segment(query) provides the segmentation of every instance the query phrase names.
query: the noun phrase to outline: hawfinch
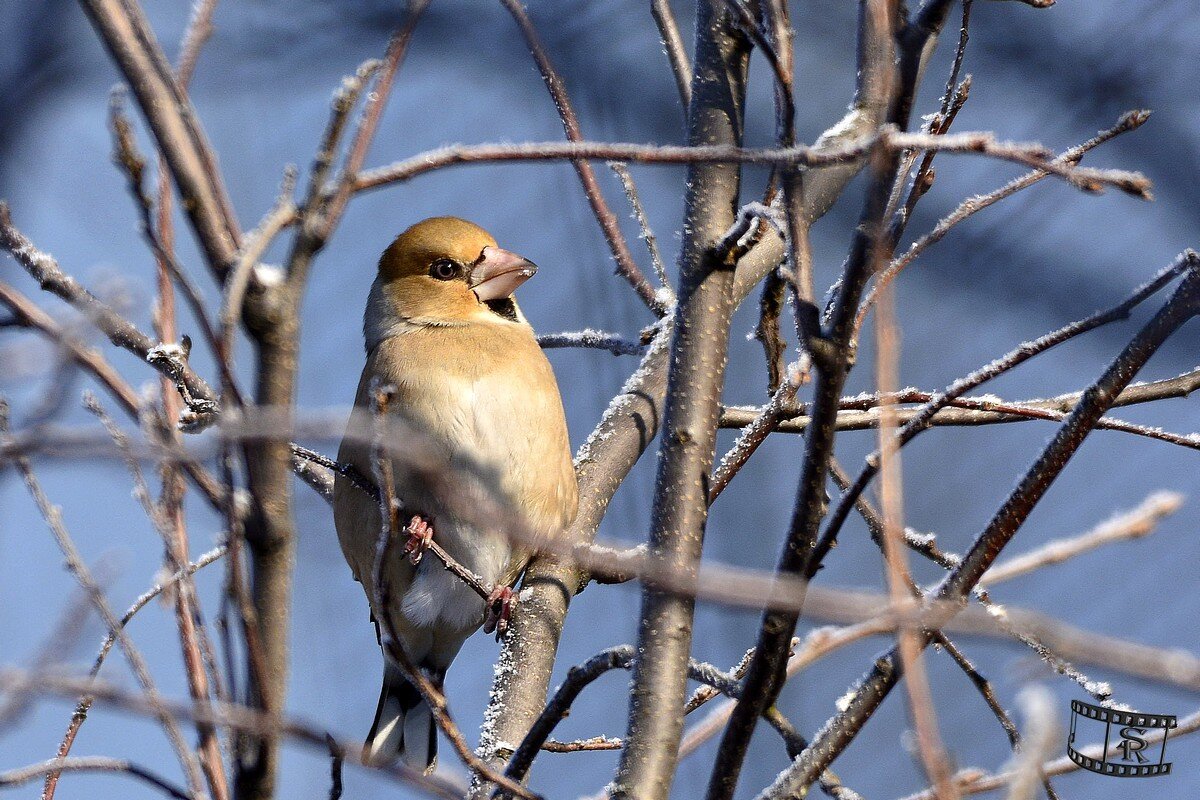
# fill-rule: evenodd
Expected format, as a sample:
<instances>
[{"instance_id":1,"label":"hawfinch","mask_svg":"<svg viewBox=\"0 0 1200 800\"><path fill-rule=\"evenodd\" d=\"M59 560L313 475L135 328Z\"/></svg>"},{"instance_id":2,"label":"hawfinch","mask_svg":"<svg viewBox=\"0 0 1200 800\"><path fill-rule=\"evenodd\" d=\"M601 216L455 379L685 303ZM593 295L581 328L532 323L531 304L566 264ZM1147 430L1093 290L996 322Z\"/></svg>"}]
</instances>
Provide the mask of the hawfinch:
<instances>
[{"instance_id":1,"label":"hawfinch","mask_svg":"<svg viewBox=\"0 0 1200 800\"><path fill-rule=\"evenodd\" d=\"M500 492L533 537L557 537L575 517L577 492L562 403L555 376L511 293L537 270L530 261L499 248L491 235L472 223L452 217L426 219L405 231L383 252L367 303L364 324L366 361L355 399L356 412L339 451L339 459L372 476L372 444L361 433L373 386L393 385L397 393L387 409L415 428L448 465L471 463L495 476L485 490L478 470L436 480L406 468L402 458L394 459L394 490L406 513L415 515L406 552L394 551L383 569L389 589L388 617L406 656L438 686L464 642L501 604L486 603L436 558L420 558L422 539L430 538L495 589L493 599L503 601L505 618L512 587L530 558L530 547L516 546L501 532L480 529L478 515L463 514L463 502L446 504L447 491L468 504L483 491ZM418 771L431 772L436 760L436 729L430 708L385 652L384 679L375 718L365 745L368 762L383 765L399 758ZM355 578L363 585L375 620L382 620L372 580L381 523L377 502L340 474L335 483L335 523L341 547Z\"/></svg>"}]
</instances>

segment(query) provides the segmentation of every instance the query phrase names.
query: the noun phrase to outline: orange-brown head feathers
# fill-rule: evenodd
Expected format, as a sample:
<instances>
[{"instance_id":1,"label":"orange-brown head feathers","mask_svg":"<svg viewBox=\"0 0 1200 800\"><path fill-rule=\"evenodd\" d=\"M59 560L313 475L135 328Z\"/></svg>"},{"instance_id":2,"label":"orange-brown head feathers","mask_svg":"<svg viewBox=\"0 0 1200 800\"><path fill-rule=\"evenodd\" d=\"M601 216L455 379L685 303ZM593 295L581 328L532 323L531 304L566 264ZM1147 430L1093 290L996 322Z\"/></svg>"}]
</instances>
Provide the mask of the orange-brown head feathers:
<instances>
[{"instance_id":1,"label":"orange-brown head feathers","mask_svg":"<svg viewBox=\"0 0 1200 800\"><path fill-rule=\"evenodd\" d=\"M515 322L519 316L511 296L513 291L537 271L532 262L498 247L494 238L487 231L468 221L453 217L434 217L415 224L397 237L381 256L377 276L368 304L365 323L368 351L381 339L412 325L454 325L502 317Z\"/></svg>"},{"instance_id":2,"label":"orange-brown head feathers","mask_svg":"<svg viewBox=\"0 0 1200 800\"><path fill-rule=\"evenodd\" d=\"M466 220L449 216L428 218L412 226L398 236L384 252L380 259L379 270L380 277L385 281L414 276L429 276L431 264L440 259L449 259L464 265L472 265L480 256L484 247L496 246L496 241L486 230Z\"/></svg>"}]
</instances>

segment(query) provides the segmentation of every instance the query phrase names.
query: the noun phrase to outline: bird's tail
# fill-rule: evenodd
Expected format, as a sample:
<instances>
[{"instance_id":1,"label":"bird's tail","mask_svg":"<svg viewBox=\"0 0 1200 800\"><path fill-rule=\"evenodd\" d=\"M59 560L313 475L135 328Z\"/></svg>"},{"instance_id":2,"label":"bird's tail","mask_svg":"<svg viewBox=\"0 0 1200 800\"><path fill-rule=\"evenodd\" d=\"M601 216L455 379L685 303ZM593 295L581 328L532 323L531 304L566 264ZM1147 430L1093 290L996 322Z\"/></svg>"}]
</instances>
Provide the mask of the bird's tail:
<instances>
[{"instance_id":1,"label":"bird's tail","mask_svg":"<svg viewBox=\"0 0 1200 800\"><path fill-rule=\"evenodd\" d=\"M436 764L437 752L437 730L431 709L415 686L386 658L386 662L383 684L374 721L365 743L367 763L374 765L388 765L399 759L412 769L425 774L432 772ZM441 674L430 676L436 686L441 684Z\"/></svg>"}]
</instances>

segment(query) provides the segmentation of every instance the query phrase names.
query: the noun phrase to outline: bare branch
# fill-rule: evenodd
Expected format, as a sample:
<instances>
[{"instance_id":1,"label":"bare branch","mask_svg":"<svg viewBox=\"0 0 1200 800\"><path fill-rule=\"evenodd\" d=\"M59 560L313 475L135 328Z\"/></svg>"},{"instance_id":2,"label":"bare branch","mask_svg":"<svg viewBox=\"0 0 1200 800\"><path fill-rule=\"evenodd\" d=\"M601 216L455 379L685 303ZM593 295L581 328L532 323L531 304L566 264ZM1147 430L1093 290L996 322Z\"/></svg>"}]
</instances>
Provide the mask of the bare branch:
<instances>
[{"instance_id":1,"label":"bare branch","mask_svg":"<svg viewBox=\"0 0 1200 800\"><path fill-rule=\"evenodd\" d=\"M83 757L68 759L52 759L25 767L0 772L0 788L19 786L45 776L56 775L66 772L93 772L124 773L158 789L168 796L182 800L190 800L193 796L145 768L126 760L106 757Z\"/></svg>"},{"instance_id":2,"label":"bare branch","mask_svg":"<svg viewBox=\"0 0 1200 800\"><path fill-rule=\"evenodd\" d=\"M322 161L326 152L332 154L340 137L343 123L336 99L334 113L319 152L309 200L305 205L305 223L301 225L303 233L289 262L289 274L302 279L312 253L319 249L332 234L345 210L377 130L396 75L406 55L417 26L429 4L429 0L408 0L404 19L389 41L385 54L377 69L372 66L366 72L376 72L376 79L352 141L341 176L333 193L321 208L314 201L319 179L323 178ZM357 92L352 90L343 98L347 114ZM322 214L319 222L316 215L319 210ZM299 257L295 254L312 251Z\"/></svg>"},{"instance_id":3,"label":"bare branch","mask_svg":"<svg viewBox=\"0 0 1200 800\"><path fill-rule=\"evenodd\" d=\"M620 162L609 162L609 167L619 178L641 232L641 237L644 241L651 259L652 266L660 285L659 292L665 295L668 301L665 305L672 305L676 301L658 245L657 240L642 204L631 173L626 165Z\"/></svg>"},{"instance_id":4,"label":"bare branch","mask_svg":"<svg viewBox=\"0 0 1200 800\"><path fill-rule=\"evenodd\" d=\"M175 720L204 723L260 736L270 734L280 736L324 755L329 753L328 733L304 720L265 713L247 706L218 702L212 704L211 708L196 706L193 702L164 699L159 707L151 704L144 694L131 693L110 683L47 673L38 674L16 669L0 668L0 692L19 694L38 694L71 697L90 692L99 703L145 716L157 716L162 710ZM459 782L435 776L425 776L399 763L391 766L368 767L373 773L404 782L428 794L448 800L462 800L466 787ZM354 764L362 764L362 744L338 740L335 745L339 751L350 755Z\"/></svg>"},{"instance_id":5,"label":"bare branch","mask_svg":"<svg viewBox=\"0 0 1200 800\"><path fill-rule=\"evenodd\" d=\"M182 511L182 490L178 475L168 467L164 469L164 498L160 506L155 504L148 485L133 452L128 439L90 392L84 392L84 406L99 419L121 452L134 483L134 493L163 542L166 565L181 577L173 594L176 618L189 694L199 704L209 703L209 683L201 649L211 652L206 631L203 626L194 584L187 569L189 558L187 540ZM199 741L198 756L214 800L225 800L229 794L215 729L202 723L198 728ZM145 428L153 424L150 419L145 419Z\"/></svg>"},{"instance_id":6,"label":"bare branch","mask_svg":"<svg viewBox=\"0 0 1200 800\"><path fill-rule=\"evenodd\" d=\"M717 423L733 304L733 261L717 247L737 215L740 171L732 165L693 165L688 171L679 286L649 540L650 562L678 574L685 582L694 579L700 560L708 508L707 484L715 453ZM667 796L675 774L683 715L694 606L692 599L644 585L630 703L628 734L615 781L619 797L661 800ZM736 145L741 143L749 49L723 12L721 0L699 3L692 102L689 107L688 144L693 145Z\"/></svg>"},{"instance_id":7,"label":"bare branch","mask_svg":"<svg viewBox=\"0 0 1200 800\"><path fill-rule=\"evenodd\" d=\"M625 745L622 739L601 735L586 739L576 740L565 742L549 739L542 745L542 752L561 753L567 753L604 750L619 750Z\"/></svg>"},{"instance_id":8,"label":"bare branch","mask_svg":"<svg viewBox=\"0 0 1200 800\"><path fill-rule=\"evenodd\" d=\"M103 357L100 353L71 337L52 319L26 297L0 281L0 301L14 312L21 324L30 326L62 346L77 364L96 378L132 418L139 419L141 411L137 394L124 379ZM208 472L192 458L180 457L181 461L188 475L213 507L220 507L224 501L224 490ZM0 453L6 457L15 457L27 449L6 441L0 448Z\"/></svg>"},{"instance_id":9,"label":"bare branch","mask_svg":"<svg viewBox=\"0 0 1200 800\"><path fill-rule=\"evenodd\" d=\"M128 81L170 167L183 201L183 205L214 273L222 277L231 266L240 243L240 230L216 165L216 159L200 126L199 119L186 94L177 82L161 49L137 3L129 0L79 0L98 34Z\"/></svg>"},{"instance_id":10,"label":"bare branch","mask_svg":"<svg viewBox=\"0 0 1200 800\"><path fill-rule=\"evenodd\" d=\"M68 570L91 600L97 611L115 637L125 655L148 702L159 709L158 718L184 769L190 793L199 798L206 798L200 766L196 754L187 744L176 722L161 709L162 701L154 681L140 652L124 633L121 624L112 611L102 591L84 562L62 520L60 510L51 504L26 458L16 457L14 462L25 483L29 493L38 508L64 556ZM0 401L0 433L8 434L7 405Z\"/></svg>"},{"instance_id":11,"label":"bare branch","mask_svg":"<svg viewBox=\"0 0 1200 800\"><path fill-rule=\"evenodd\" d=\"M141 232L154 255L160 270L160 282L163 273L179 285L206 340L216 353L217 339L199 291L168 247L170 236L168 230L155 231L153 201L147 191L144 178L146 162L137 149L133 127L124 111L124 91L114 91L110 101L110 120L114 138L113 160L126 176L129 190L137 206ZM170 203L169 187L163 186L159 203ZM164 219L169 219L169 208L159 207L160 230ZM172 315L174 306L172 297L168 304ZM176 339L173 335L169 337L160 337L167 341ZM168 179L163 174L161 182L166 183ZM169 290L169 282L164 284Z\"/></svg>"},{"instance_id":12,"label":"bare branch","mask_svg":"<svg viewBox=\"0 0 1200 800\"><path fill-rule=\"evenodd\" d=\"M290 166L285 170L280 191L275 204L255 229L249 233L236 261L225 282L219 316L220 340L217 359L226 363L232 361L233 339L237 324L243 313L243 303L253 272L265 252L279 233L296 219L297 211L292 200L296 177L296 170Z\"/></svg>"},{"instance_id":13,"label":"bare branch","mask_svg":"<svg viewBox=\"0 0 1200 800\"><path fill-rule=\"evenodd\" d=\"M634 648L629 645L622 645L604 650L580 665L571 667L562 683L547 703L538 718L511 757L505 771L505 776L518 781L523 780L537 754L557 725L569 712L575 700L584 688L605 673L614 669L628 670L633 666Z\"/></svg>"},{"instance_id":14,"label":"bare branch","mask_svg":"<svg viewBox=\"0 0 1200 800\"><path fill-rule=\"evenodd\" d=\"M84 288L73 278L62 271L54 258L38 249L13 225L7 204L0 202L0 246L9 252L44 289L66 301L83 313L117 347L130 351L178 382L187 402L190 398L198 413L212 413L216 410L215 395L204 380L191 370L184 359L153 359L158 345L110 307Z\"/></svg>"},{"instance_id":15,"label":"bare branch","mask_svg":"<svg viewBox=\"0 0 1200 800\"><path fill-rule=\"evenodd\" d=\"M896 602L910 596L923 597L922 593L913 580L909 571L904 528L900 446L893 434L897 427L893 403L881 405L881 422L878 429L881 479L881 526L879 541L884 556L889 598ZM958 800L958 794L950 779L952 769L938 728L932 693L923 657L922 632L911 623L897 629L896 647L906 678L905 684L921 762L927 777L937 788L942 800ZM881 395L894 391L899 386L899 333L895 318L894 295L889 291L882 294L877 308L876 331L876 386Z\"/></svg>"},{"instance_id":16,"label":"bare branch","mask_svg":"<svg viewBox=\"0 0 1200 800\"><path fill-rule=\"evenodd\" d=\"M1022 345L953 383L933 398L894 435L902 447L929 427L929 422L941 409L967 392L1051 348L1098 327L1128 316L1132 309L1161 289L1182 272L1194 270L1200 262L1200 256L1189 250L1178 257L1176 261L1133 292L1127 299L1113 307L1069 324ZM852 502L865 488L878 469L878 455L872 454L849 491L844 494L830 515L817 547L818 560L828 551L847 516ZM1098 426L1103 418L1099 416L1088 428ZM1126 388L1124 384L1117 389L1117 395ZM1105 405L1110 408L1115 397Z\"/></svg>"},{"instance_id":17,"label":"bare branch","mask_svg":"<svg viewBox=\"0 0 1200 800\"><path fill-rule=\"evenodd\" d=\"M1171 334L1200 311L1200 264L1189 254L1187 275L1164 307L1147 323L1084 396L1053 438L956 567L940 585L936 593L939 600L962 602L1013 536L1113 400L1148 359ZM786 796L811 783L857 734L900 677L895 650L877 660L870 672L859 682L844 709L825 726L805 753L760 796L761 800Z\"/></svg>"},{"instance_id":18,"label":"bare branch","mask_svg":"<svg viewBox=\"0 0 1200 800\"><path fill-rule=\"evenodd\" d=\"M581 159L573 159L572 164L576 171L594 215L602 230L616 264L617 271L633 288L646 305L661 317L667 310L659 301L653 288L634 259L617 219L604 197L590 163ZM571 143L584 141L578 118L571 103L561 76L554 67L521 0L500 0L519 27L560 117L567 138Z\"/></svg>"},{"instance_id":19,"label":"bare branch","mask_svg":"<svg viewBox=\"0 0 1200 800\"><path fill-rule=\"evenodd\" d=\"M1108 185L1142 198L1148 197L1150 183L1141 173L1058 165L1048 160L1052 153L1040 145L998 142L991 133L968 132L943 136L899 132L885 126L856 139L835 135L812 146L800 145L788 148L746 148L729 145L666 145L588 142L533 142L517 144L452 145L429 150L393 164L361 172L354 183L355 191L363 191L407 180L454 165L506 162L603 160L666 165L706 164L754 164L823 167L857 164L863 156L877 147L892 151L914 149L963 154L978 154L1048 171L1084 191L1098 192Z\"/></svg>"},{"instance_id":20,"label":"bare branch","mask_svg":"<svg viewBox=\"0 0 1200 800\"><path fill-rule=\"evenodd\" d=\"M156 583L136 599L118 621L123 629L136 614L153 600L176 585L187 576L191 575L219 559L226 553L226 547L220 544L166 579ZM64 759L69 755L80 728L86 720L95 698L90 694L85 694L80 697L56 755L56 759ZM95 679L116 640L116 632L110 631L105 637L88 673L88 679ZM56 772L47 774L43 798L52 797L57 780Z\"/></svg>"},{"instance_id":21,"label":"bare branch","mask_svg":"<svg viewBox=\"0 0 1200 800\"><path fill-rule=\"evenodd\" d=\"M555 727L569 714L571 706L583 689L607 672L615 669L628 670L635 667L634 648L628 644L605 649L582 664L570 669L562 685L557 689L531 729L511 758L505 774L509 777L518 780L524 779L537 753L542 750ZM722 672L711 664L688 659L687 675L715 694L737 697L741 691L737 676ZM765 717L780 732L791 751L799 738L791 724L775 709ZM602 738L602 747L589 749L618 749L611 740ZM803 741L799 740L798 753L803 747ZM499 789L494 796L504 796Z\"/></svg>"},{"instance_id":22,"label":"bare branch","mask_svg":"<svg viewBox=\"0 0 1200 800\"><path fill-rule=\"evenodd\" d=\"M1176 512L1183 504L1184 496L1173 492L1158 492L1151 495L1136 508L1116 516L1087 532L1075 537L1053 541L1028 553L1005 560L991 567L977 583L982 590L1048 565L1059 564L1086 552L1111 543L1144 537L1153 532L1161 519Z\"/></svg>"},{"instance_id":23,"label":"bare branch","mask_svg":"<svg viewBox=\"0 0 1200 800\"><path fill-rule=\"evenodd\" d=\"M851 342L853 310L881 252L884 213L899 158L897 151L875 150L869 162L870 181L849 256L844 267L829 323L820 327L820 339L805 346L812 355L816 372L813 390L813 424L807 430L804 455L792 517L777 569L780 576L810 578L814 564L812 557L820 520L825 510L825 486L834 443L837 402L853 360ZM733 796L752 734L763 711L773 704L782 686L789 646L799 618L799 611L771 611L764 613L753 658L744 683L744 691L726 728L711 772L706 796L707 800L728 800ZM861 7L859 51L860 93L868 105L886 109L887 122L896 119L899 76L894 63L895 45L893 35L899 19L898 5L888 0L865 0ZM802 588L797 597L802 604L805 596Z\"/></svg>"},{"instance_id":24,"label":"bare branch","mask_svg":"<svg viewBox=\"0 0 1200 800\"><path fill-rule=\"evenodd\" d=\"M1060 419L1078 403L1082 393L1076 392L1045 399L1032 399L1004 402L975 397L961 397L950 401L928 421L931 426L965 426L999 424L1039 419ZM1173 378L1132 384L1124 390L1112 407L1124 407L1173 398L1185 398L1200 388L1200 369L1187 372ZM878 426L879 415L874 409L887 398L869 394L842 398L837 420L838 430L868 430ZM776 424L776 431L802 434L810 423L808 404L796 404L780 410L782 419ZM725 428L744 428L755 423L766 407L724 407L720 425ZM1154 432L1106 416L1097 424L1097 428L1120 430L1158 438L1175 436L1160 431ZM914 389L904 389L893 396L896 403L929 403L938 393ZM921 407L896 409L899 421L906 423L923 411ZM1183 436L1173 443L1186 445L1196 437Z\"/></svg>"},{"instance_id":25,"label":"bare branch","mask_svg":"<svg viewBox=\"0 0 1200 800\"><path fill-rule=\"evenodd\" d=\"M879 291L890 283L921 254L938 242L953 228L963 221L986 208L1040 181L1051 174L1047 171L1036 169L985 195L972 197L964 201L953 211L937 223L933 230L913 242L904 254L894 259L878 276L860 306L855 322L856 338L865 318ZM1126 132L1138 129L1151 116L1148 111L1136 110L1124 113L1114 126L1061 154L1053 161L1066 165L1076 165L1087 152Z\"/></svg>"},{"instance_id":26,"label":"bare branch","mask_svg":"<svg viewBox=\"0 0 1200 800\"><path fill-rule=\"evenodd\" d=\"M651 0L651 11L657 25L664 48L671 66L685 115L691 103L692 91L692 72L685 44L670 4L670 0Z\"/></svg>"},{"instance_id":27,"label":"bare branch","mask_svg":"<svg viewBox=\"0 0 1200 800\"><path fill-rule=\"evenodd\" d=\"M642 355L647 348L639 342L629 341L618 334L590 329L552 334L542 334L537 337L538 344L544 349L563 348L587 348L607 350L614 355Z\"/></svg>"}]
</instances>

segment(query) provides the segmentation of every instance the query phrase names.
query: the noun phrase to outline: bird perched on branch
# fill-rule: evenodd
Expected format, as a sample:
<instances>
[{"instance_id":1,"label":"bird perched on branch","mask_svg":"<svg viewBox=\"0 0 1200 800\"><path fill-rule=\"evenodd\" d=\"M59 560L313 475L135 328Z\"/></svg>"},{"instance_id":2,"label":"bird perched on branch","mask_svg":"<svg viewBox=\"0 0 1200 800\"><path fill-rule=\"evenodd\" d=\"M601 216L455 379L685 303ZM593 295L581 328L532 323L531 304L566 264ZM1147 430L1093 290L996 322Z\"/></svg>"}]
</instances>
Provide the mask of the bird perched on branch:
<instances>
[{"instance_id":1,"label":"bird perched on branch","mask_svg":"<svg viewBox=\"0 0 1200 800\"><path fill-rule=\"evenodd\" d=\"M356 409L339 452L339 462L352 465L363 475L373 475L370 406L373 386L392 385L395 395L386 412L409 425L444 471L406 461L403 433L381 443L392 460L395 494L410 519L404 550L395 549L381 566L387 608L380 608L373 573L382 524L378 501L340 474L336 479L334 505L337 532L344 556L366 592L383 646L393 635L409 660L437 686L467 637L481 625L504 632L513 599L512 588L540 539L561 535L577 510L577 491L562 404L554 373L511 294L537 270L532 262L498 247L492 236L473 223L450 217L426 219L405 231L383 252L366 306L364 329L367 359L355 400ZM385 673L376 716L366 743L368 761L387 764L399 757L417 771L431 771L436 761L436 729L430 707L385 649ZM420 557L432 540L493 590L486 601L436 559ZM495 520L480 520L481 501L498 497L509 507L525 539L514 541L516 531L496 530Z\"/></svg>"}]
</instances>

